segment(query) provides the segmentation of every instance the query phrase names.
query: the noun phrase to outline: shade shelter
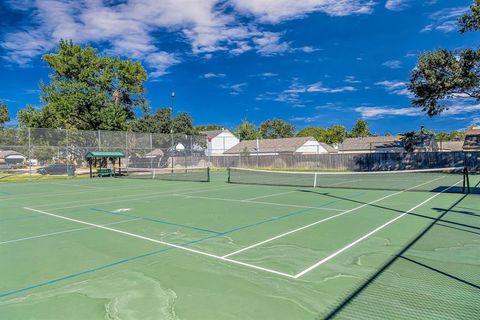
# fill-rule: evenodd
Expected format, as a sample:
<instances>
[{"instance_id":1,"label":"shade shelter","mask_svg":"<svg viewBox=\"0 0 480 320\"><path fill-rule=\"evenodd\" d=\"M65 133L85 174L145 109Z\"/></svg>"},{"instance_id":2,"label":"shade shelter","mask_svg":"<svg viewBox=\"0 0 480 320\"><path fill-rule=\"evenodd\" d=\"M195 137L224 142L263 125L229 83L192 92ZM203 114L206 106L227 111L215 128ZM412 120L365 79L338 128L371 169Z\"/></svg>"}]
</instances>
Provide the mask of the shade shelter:
<instances>
[{"instance_id":1,"label":"shade shelter","mask_svg":"<svg viewBox=\"0 0 480 320\"><path fill-rule=\"evenodd\" d=\"M125 153L117 151L89 151L85 156L89 164L89 168L90 178L93 178L95 175L99 177L120 175L122 174L121 167L121 159L126 157ZM107 167L109 162L112 164L113 170ZM118 173L116 167L117 161L118 159ZM97 169L94 174L93 168Z\"/></svg>"}]
</instances>

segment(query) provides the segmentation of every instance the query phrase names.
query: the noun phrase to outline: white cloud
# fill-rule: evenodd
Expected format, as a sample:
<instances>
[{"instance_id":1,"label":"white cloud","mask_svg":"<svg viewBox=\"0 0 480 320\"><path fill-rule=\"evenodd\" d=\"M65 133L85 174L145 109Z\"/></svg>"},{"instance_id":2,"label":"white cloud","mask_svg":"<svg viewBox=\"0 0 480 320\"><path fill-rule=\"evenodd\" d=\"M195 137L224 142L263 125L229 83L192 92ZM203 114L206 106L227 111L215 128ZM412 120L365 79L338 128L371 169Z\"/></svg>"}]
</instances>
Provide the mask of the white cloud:
<instances>
[{"instance_id":1,"label":"white cloud","mask_svg":"<svg viewBox=\"0 0 480 320\"><path fill-rule=\"evenodd\" d=\"M356 91L358 90L354 87L350 86L334 87L327 87L323 86L322 82L318 82L307 86L306 85L305 92L311 92L330 93L334 93L349 92Z\"/></svg>"},{"instance_id":2,"label":"white cloud","mask_svg":"<svg viewBox=\"0 0 480 320\"><path fill-rule=\"evenodd\" d=\"M392 81L386 80L384 81L376 82L375 85L380 86L382 86L388 93L397 95L412 96L411 92L409 91L407 86L407 82L399 81L396 80Z\"/></svg>"},{"instance_id":3,"label":"white cloud","mask_svg":"<svg viewBox=\"0 0 480 320\"><path fill-rule=\"evenodd\" d=\"M364 106L355 108L355 112L361 113L362 118L380 118L388 116L408 116L413 117L425 115L421 108L413 107L408 107L398 108L388 107L380 106L382 107L375 106L373 107ZM469 114L480 111L480 104L451 104L442 114L442 116L449 116L463 114Z\"/></svg>"},{"instance_id":4,"label":"white cloud","mask_svg":"<svg viewBox=\"0 0 480 320\"><path fill-rule=\"evenodd\" d=\"M264 0L260 1L254 0L231 0L230 2L234 5L236 9L243 13L251 14L262 22L277 23L290 19L294 19L299 18L314 12L321 12L331 16L345 16L355 14L370 14L373 10L375 2L371 0L304 0L300 1L282 0Z\"/></svg>"},{"instance_id":5,"label":"white cloud","mask_svg":"<svg viewBox=\"0 0 480 320\"><path fill-rule=\"evenodd\" d=\"M344 82L353 84L357 84L363 82L359 80L354 76L346 76L344 80Z\"/></svg>"},{"instance_id":6,"label":"white cloud","mask_svg":"<svg viewBox=\"0 0 480 320\"><path fill-rule=\"evenodd\" d=\"M422 32L437 31L446 32L450 32L458 30L458 26L457 19L461 16L468 12L469 8L467 7L455 7L453 8L448 8L440 10L431 14L429 18L432 22L426 26L421 30Z\"/></svg>"},{"instance_id":7,"label":"white cloud","mask_svg":"<svg viewBox=\"0 0 480 320\"><path fill-rule=\"evenodd\" d=\"M225 84L220 86L221 88L230 90L229 94L232 95L238 95L242 93L244 89L248 84L249 83L243 82L245 83L231 84Z\"/></svg>"},{"instance_id":8,"label":"white cloud","mask_svg":"<svg viewBox=\"0 0 480 320\"><path fill-rule=\"evenodd\" d=\"M222 73L207 73L201 76L201 77L206 79L215 78L224 78L226 75Z\"/></svg>"},{"instance_id":9,"label":"white cloud","mask_svg":"<svg viewBox=\"0 0 480 320\"><path fill-rule=\"evenodd\" d=\"M382 65L389 68L393 69L397 69L401 68L402 64L402 62L398 60L389 60L385 62Z\"/></svg>"},{"instance_id":10,"label":"white cloud","mask_svg":"<svg viewBox=\"0 0 480 320\"><path fill-rule=\"evenodd\" d=\"M387 0L385 7L386 8L389 10L396 11L401 11L407 8L408 8L410 0Z\"/></svg>"},{"instance_id":11,"label":"white cloud","mask_svg":"<svg viewBox=\"0 0 480 320\"><path fill-rule=\"evenodd\" d=\"M290 121L297 122L309 123L313 123L316 122L322 118L322 116L320 115L314 115L316 116L298 117L294 117L290 118Z\"/></svg>"},{"instance_id":12,"label":"white cloud","mask_svg":"<svg viewBox=\"0 0 480 320\"><path fill-rule=\"evenodd\" d=\"M421 115L421 110L418 108L409 107L403 108L378 107L377 107L358 107L354 110L361 114L362 118L381 118L387 116L417 116Z\"/></svg>"}]
</instances>

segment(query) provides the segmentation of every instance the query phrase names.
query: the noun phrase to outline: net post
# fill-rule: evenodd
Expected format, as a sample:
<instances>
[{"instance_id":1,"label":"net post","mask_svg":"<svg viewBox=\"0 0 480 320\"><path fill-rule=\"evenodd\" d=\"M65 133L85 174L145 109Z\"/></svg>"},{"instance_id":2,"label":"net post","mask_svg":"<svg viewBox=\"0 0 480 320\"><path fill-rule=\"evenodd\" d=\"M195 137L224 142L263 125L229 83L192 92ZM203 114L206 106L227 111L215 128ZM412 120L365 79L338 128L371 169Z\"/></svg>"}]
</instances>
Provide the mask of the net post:
<instances>
[{"instance_id":1,"label":"net post","mask_svg":"<svg viewBox=\"0 0 480 320\"><path fill-rule=\"evenodd\" d=\"M210 182L210 167L207 167L207 182Z\"/></svg>"},{"instance_id":2,"label":"net post","mask_svg":"<svg viewBox=\"0 0 480 320\"><path fill-rule=\"evenodd\" d=\"M469 175L468 168L469 167L465 166L464 171L464 188L463 192L467 194L470 194L471 190L470 189ZM466 191L465 188L465 184L466 186Z\"/></svg>"},{"instance_id":3,"label":"net post","mask_svg":"<svg viewBox=\"0 0 480 320\"><path fill-rule=\"evenodd\" d=\"M228 176L227 177L227 182L230 183L231 183L231 170L229 166L227 169Z\"/></svg>"},{"instance_id":4,"label":"net post","mask_svg":"<svg viewBox=\"0 0 480 320\"><path fill-rule=\"evenodd\" d=\"M316 188L317 184L317 174L315 171L314 178L314 182L313 187Z\"/></svg>"}]
</instances>

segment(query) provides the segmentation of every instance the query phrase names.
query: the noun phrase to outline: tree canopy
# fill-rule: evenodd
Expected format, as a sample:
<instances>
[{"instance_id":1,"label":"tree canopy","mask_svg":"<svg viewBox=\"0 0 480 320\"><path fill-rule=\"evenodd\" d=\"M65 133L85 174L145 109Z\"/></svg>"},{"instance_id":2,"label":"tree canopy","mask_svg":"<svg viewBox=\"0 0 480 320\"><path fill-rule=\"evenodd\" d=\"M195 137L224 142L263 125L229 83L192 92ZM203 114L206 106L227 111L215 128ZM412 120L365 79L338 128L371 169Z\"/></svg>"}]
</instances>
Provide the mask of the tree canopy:
<instances>
[{"instance_id":1,"label":"tree canopy","mask_svg":"<svg viewBox=\"0 0 480 320\"><path fill-rule=\"evenodd\" d=\"M367 121L363 120L364 119L359 119L355 124L350 134L351 137L366 137L371 136L371 134L369 130Z\"/></svg>"},{"instance_id":2,"label":"tree canopy","mask_svg":"<svg viewBox=\"0 0 480 320\"><path fill-rule=\"evenodd\" d=\"M22 126L52 128L73 128L87 130L126 130L129 122L135 118L134 109L148 110L144 95L144 82L147 78L146 72L140 63L114 57L99 55L93 47L76 45L69 41L61 40L56 52L44 55L43 58L52 70L49 84L40 83L42 94L41 99L46 105L40 110L30 106L19 112L18 118Z\"/></svg>"},{"instance_id":3,"label":"tree canopy","mask_svg":"<svg viewBox=\"0 0 480 320\"><path fill-rule=\"evenodd\" d=\"M10 117L9 112L7 106L4 102L0 100L0 127L3 127L5 123L9 122L10 121Z\"/></svg>"},{"instance_id":4,"label":"tree canopy","mask_svg":"<svg viewBox=\"0 0 480 320\"><path fill-rule=\"evenodd\" d=\"M419 107L430 116L438 115L448 109L448 102L453 99L460 98L468 98L480 101L480 49L466 49L453 51L445 49L438 49L434 51L421 54L418 59L417 65L412 72L408 88L414 95L412 102L415 106ZM480 30L480 0L475 0L471 8L471 12L466 14L459 19L459 31L463 33L469 31L476 31Z\"/></svg>"},{"instance_id":5,"label":"tree canopy","mask_svg":"<svg viewBox=\"0 0 480 320\"><path fill-rule=\"evenodd\" d=\"M328 131L324 128L318 127L307 127L302 129L297 133L297 137L314 137L317 141L322 142L324 142L326 135L326 131Z\"/></svg>"},{"instance_id":6,"label":"tree canopy","mask_svg":"<svg viewBox=\"0 0 480 320\"><path fill-rule=\"evenodd\" d=\"M173 133L181 133L191 135L195 133L192 122L193 122L191 116L184 112L179 113L172 121L171 108L161 108L156 110L153 114L147 113L142 117L136 119L130 123L130 129L135 132L148 133L170 133L173 125Z\"/></svg>"},{"instance_id":7,"label":"tree canopy","mask_svg":"<svg viewBox=\"0 0 480 320\"><path fill-rule=\"evenodd\" d=\"M252 140L256 139L260 137L259 133L255 125L245 120L240 124L240 125L237 130L237 133L238 137L241 141L246 140Z\"/></svg>"},{"instance_id":8,"label":"tree canopy","mask_svg":"<svg viewBox=\"0 0 480 320\"><path fill-rule=\"evenodd\" d=\"M317 141L322 142L329 144L337 144L343 142L343 141L347 135L347 131L345 127L340 125L335 125L329 128L313 127L308 127L301 130L297 133L297 137L305 137L310 136L314 137Z\"/></svg>"},{"instance_id":9,"label":"tree canopy","mask_svg":"<svg viewBox=\"0 0 480 320\"><path fill-rule=\"evenodd\" d=\"M291 124L290 124L283 120L279 119L271 119L265 121L260 125L259 130L262 138L288 138L294 136L295 127Z\"/></svg>"}]
</instances>

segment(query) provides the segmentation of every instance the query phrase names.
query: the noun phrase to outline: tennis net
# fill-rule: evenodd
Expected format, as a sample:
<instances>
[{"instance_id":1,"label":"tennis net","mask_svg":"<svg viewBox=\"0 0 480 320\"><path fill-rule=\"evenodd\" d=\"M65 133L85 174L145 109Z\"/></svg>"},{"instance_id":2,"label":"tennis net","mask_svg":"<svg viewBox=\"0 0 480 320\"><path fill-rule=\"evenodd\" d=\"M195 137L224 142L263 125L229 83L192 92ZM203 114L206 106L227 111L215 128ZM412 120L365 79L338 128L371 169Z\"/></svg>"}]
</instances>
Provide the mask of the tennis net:
<instances>
[{"instance_id":1,"label":"tennis net","mask_svg":"<svg viewBox=\"0 0 480 320\"><path fill-rule=\"evenodd\" d=\"M144 179L157 180L180 181L205 182L210 182L210 172L209 168L176 168L172 169L170 168L152 169L146 168L128 168L125 173L118 178L127 179Z\"/></svg>"},{"instance_id":2,"label":"tennis net","mask_svg":"<svg viewBox=\"0 0 480 320\"><path fill-rule=\"evenodd\" d=\"M468 174L467 170L463 167L450 168L409 170L365 172L309 172L287 171L277 171L256 169L234 168L228 168L228 183L234 183L283 186L307 187L358 189L388 190L423 191L464 193L469 191Z\"/></svg>"}]
</instances>

